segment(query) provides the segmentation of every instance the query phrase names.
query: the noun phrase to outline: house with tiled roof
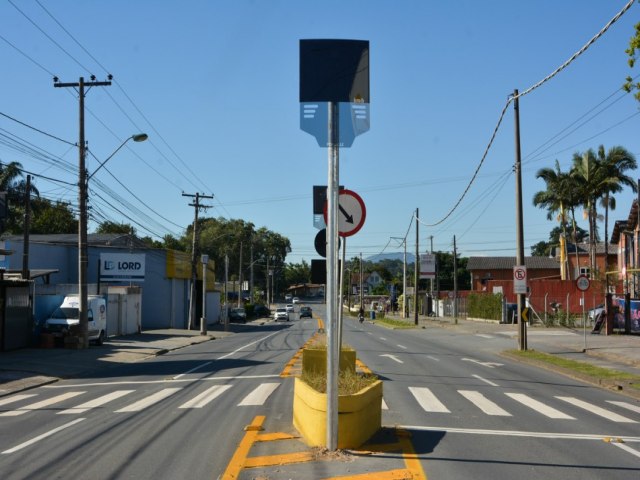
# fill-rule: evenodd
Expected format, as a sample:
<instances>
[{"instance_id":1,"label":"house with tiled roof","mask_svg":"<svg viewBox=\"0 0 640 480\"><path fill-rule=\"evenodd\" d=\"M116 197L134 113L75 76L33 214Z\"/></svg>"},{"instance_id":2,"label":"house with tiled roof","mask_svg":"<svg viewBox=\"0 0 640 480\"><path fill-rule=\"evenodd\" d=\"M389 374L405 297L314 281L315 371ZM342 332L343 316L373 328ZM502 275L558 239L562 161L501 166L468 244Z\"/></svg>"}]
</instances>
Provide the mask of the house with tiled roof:
<instances>
[{"instance_id":1,"label":"house with tiled roof","mask_svg":"<svg viewBox=\"0 0 640 480\"><path fill-rule=\"evenodd\" d=\"M516 266L516 257L469 257L467 265L467 269L470 273L471 277L471 289L474 291L487 291L487 283L491 280L513 280L513 267ZM527 276L529 280L536 279L560 279L560 263L558 259L550 257L534 256L532 257L525 257L525 265L527 268Z\"/></svg>"}]
</instances>

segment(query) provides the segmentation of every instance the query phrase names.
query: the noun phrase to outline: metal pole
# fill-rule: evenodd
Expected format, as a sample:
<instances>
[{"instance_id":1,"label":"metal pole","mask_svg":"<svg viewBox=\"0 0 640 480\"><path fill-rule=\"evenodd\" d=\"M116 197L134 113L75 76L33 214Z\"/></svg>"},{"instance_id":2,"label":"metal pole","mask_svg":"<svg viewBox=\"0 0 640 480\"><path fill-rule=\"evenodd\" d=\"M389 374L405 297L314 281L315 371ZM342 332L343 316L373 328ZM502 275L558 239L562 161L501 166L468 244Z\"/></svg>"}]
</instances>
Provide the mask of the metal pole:
<instances>
[{"instance_id":1,"label":"metal pole","mask_svg":"<svg viewBox=\"0 0 640 480\"><path fill-rule=\"evenodd\" d=\"M522 195L521 160L520 135L519 118L519 108L518 89L514 90L514 103L515 145L515 153L516 159L515 163L516 189L516 233L517 251L516 266L525 266L524 247L523 218ZM517 296L517 313L519 321L519 350L527 351L527 335L524 323L522 320L522 311L525 306L525 298L526 294L520 292Z\"/></svg>"},{"instance_id":2,"label":"metal pole","mask_svg":"<svg viewBox=\"0 0 640 480\"><path fill-rule=\"evenodd\" d=\"M340 266L339 281L339 298L338 321L338 352L341 352L342 340L343 318L343 283L345 266L346 244L346 237L342 237L342 261Z\"/></svg>"},{"instance_id":3,"label":"metal pole","mask_svg":"<svg viewBox=\"0 0 640 480\"><path fill-rule=\"evenodd\" d=\"M338 251L337 247L338 237L338 228L337 215L338 211L339 159L339 151L338 140L339 136L338 121L338 103L329 101L328 108L328 125L330 142L328 146L328 157L327 222L327 284L326 288L327 306L327 417L326 421L327 441L327 448L332 451L337 450L338 422L338 381L337 318L337 303L336 299Z\"/></svg>"},{"instance_id":4,"label":"metal pole","mask_svg":"<svg viewBox=\"0 0 640 480\"><path fill-rule=\"evenodd\" d=\"M418 314L419 316L418 307L419 278L419 216L419 211L416 207L416 240L414 270L414 297L413 301L414 307L414 324L418 326Z\"/></svg>"},{"instance_id":5,"label":"metal pole","mask_svg":"<svg viewBox=\"0 0 640 480\"><path fill-rule=\"evenodd\" d=\"M225 280L224 293L225 297L224 302L224 321L225 331L229 330L228 307L228 275L229 261L228 254L225 254Z\"/></svg>"},{"instance_id":6,"label":"metal pole","mask_svg":"<svg viewBox=\"0 0 640 480\"><path fill-rule=\"evenodd\" d=\"M242 305L242 271L242 259L243 247L243 243L241 240L240 244L239 261L239 286L238 295L237 306L239 309Z\"/></svg>"},{"instance_id":7,"label":"metal pole","mask_svg":"<svg viewBox=\"0 0 640 480\"><path fill-rule=\"evenodd\" d=\"M202 312L200 328L200 335L207 335L206 309L206 277L207 263L208 259L207 256L203 255L202 260L203 269L202 274L203 274L202 299Z\"/></svg>"},{"instance_id":8,"label":"metal pole","mask_svg":"<svg viewBox=\"0 0 640 480\"><path fill-rule=\"evenodd\" d=\"M453 241L453 285L454 283L453 308L454 321L456 325L458 322L458 297L457 274L457 251L456 238L454 234Z\"/></svg>"},{"instance_id":9,"label":"metal pole","mask_svg":"<svg viewBox=\"0 0 640 480\"><path fill-rule=\"evenodd\" d=\"M583 326L583 335L584 337L583 352L586 352L587 348L586 324L585 304L585 300L584 291L582 291L582 298L581 296L582 302Z\"/></svg>"},{"instance_id":10,"label":"metal pole","mask_svg":"<svg viewBox=\"0 0 640 480\"><path fill-rule=\"evenodd\" d=\"M403 243L404 247L403 270L403 318L407 318L408 297L407 292L407 256L406 247L407 245L405 236Z\"/></svg>"},{"instance_id":11,"label":"metal pole","mask_svg":"<svg viewBox=\"0 0 640 480\"><path fill-rule=\"evenodd\" d=\"M31 187L31 175L27 175L26 179L25 198L25 208L23 232L23 247L22 270L22 277L25 281L30 279L29 262L29 237L31 213L31 205L30 201Z\"/></svg>"}]
</instances>

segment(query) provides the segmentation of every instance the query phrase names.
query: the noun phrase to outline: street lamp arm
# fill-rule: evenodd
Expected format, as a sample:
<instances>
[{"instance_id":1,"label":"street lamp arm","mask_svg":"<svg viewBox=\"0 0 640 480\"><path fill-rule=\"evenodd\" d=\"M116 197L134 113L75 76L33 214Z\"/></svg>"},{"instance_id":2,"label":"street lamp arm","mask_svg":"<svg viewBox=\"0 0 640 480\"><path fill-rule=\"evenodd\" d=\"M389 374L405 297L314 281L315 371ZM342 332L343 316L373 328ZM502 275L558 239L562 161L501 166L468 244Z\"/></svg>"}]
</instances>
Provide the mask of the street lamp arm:
<instances>
[{"instance_id":1,"label":"street lamp arm","mask_svg":"<svg viewBox=\"0 0 640 480\"><path fill-rule=\"evenodd\" d=\"M102 162L101 162L96 170L88 176L86 180L87 182L107 163L129 140L133 140L136 142L140 142L144 141L148 138L147 134L142 133L140 134L135 134L129 137L110 155Z\"/></svg>"}]
</instances>

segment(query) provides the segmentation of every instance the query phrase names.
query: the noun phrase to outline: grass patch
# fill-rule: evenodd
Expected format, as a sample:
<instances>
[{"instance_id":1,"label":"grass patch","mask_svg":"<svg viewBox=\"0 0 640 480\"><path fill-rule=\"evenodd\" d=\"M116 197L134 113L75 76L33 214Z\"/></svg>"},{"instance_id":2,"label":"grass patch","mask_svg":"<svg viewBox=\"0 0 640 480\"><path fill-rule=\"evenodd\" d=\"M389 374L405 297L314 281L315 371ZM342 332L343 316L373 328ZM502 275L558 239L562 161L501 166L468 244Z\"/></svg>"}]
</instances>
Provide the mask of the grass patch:
<instances>
[{"instance_id":1,"label":"grass patch","mask_svg":"<svg viewBox=\"0 0 640 480\"><path fill-rule=\"evenodd\" d=\"M511 355L543 362L552 365L567 369L596 379L625 382L628 382L631 387L640 390L640 376L633 374L616 370L604 368L592 365L588 363L562 358L555 355L545 353L532 350L523 351L517 350L508 350L507 353Z\"/></svg>"},{"instance_id":2,"label":"grass patch","mask_svg":"<svg viewBox=\"0 0 640 480\"><path fill-rule=\"evenodd\" d=\"M378 376L371 374L360 374L349 370L341 372L338 376L338 395L351 395L356 393L378 380ZM326 375L314 372L303 372L301 379L315 390L321 393L326 393Z\"/></svg>"},{"instance_id":3,"label":"grass patch","mask_svg":"<svg viewBox=\"0 0 640 480\"><path fill-rule=\"evenodd\" d=\"M403 328L408 329L415 328L416 326L413 321L409 322L408 321L398 320L387 318L380 318L382 319L376 318L375 323L383 324L397 328Z\"/></svg>"}]
</instances>

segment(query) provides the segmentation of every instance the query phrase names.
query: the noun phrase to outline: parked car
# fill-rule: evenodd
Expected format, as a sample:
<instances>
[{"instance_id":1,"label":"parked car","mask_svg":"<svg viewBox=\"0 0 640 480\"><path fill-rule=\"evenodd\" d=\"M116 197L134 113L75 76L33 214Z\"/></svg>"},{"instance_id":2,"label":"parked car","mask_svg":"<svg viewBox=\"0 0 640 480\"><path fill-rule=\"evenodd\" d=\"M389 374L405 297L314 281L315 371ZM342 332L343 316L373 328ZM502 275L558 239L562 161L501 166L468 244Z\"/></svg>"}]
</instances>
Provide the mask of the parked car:
<instances>
[{"instance_id":1,"label":"parked car","mask_svg":"<svg viewBox=\"0 0 640 480\"><path fill-rule=\"evenodd\" d=\"M79 297L76 295L65 296L62 304L57 308L45 322L44 331L58 335L67 333L73 328L79 328ZM90 295L88 297L87 315L88 319L88 339L98 345L102 345L106 337L107 322L106 309L106 301L102 296Z\"/></svg>"},{"instance_id":2,"label":"parked car","mask_svg":"<svg viewBox=\"0 0 640 480\"><path fill-rule=\"evenodd\" d=\"M286 307L285 306L287 312L294 312L294 308L293 304L287 304Z\"/></svg>"},{"instance_id":3,"label":"parked car","mask_svg":"<svg viewBox=\"0 0 640 480\"><path fill-rule=\"evenodd\" d=\"M232 308L229 312L229 321L232 322L246 323L247 317L246 318L246 313L244 308Z\"/></svg>"},{"instance_id":4,"label":"parked car","mask_svg":"<svg viewBox=\"0 0 640 480\"><path fill-rule=\"evenodd\" d=\"M305 306L300 307L299 316L301 319L305 317L312 318L312 311L311 307Z\"/></svg>"},{"instance_id":5,"label":"parked car","mask_svg":"<svg viewBox=\"0 0 640 480\"><path fill-rule=\"evenodd\" d=\"M588 317L589 321L593 323L600 313L605 311L604 304L601 304L592 309L588 310Z\"/></svg>"},{"instance_id":6,"label":"parked car","mask_svg":"<svg viewBox=\"0 0 640 480\"><path fill-rule=\"evenodd\" d=\"M289 316L288 311L284 308L276 308L274 315L274 319L276 322L280 320L287 321L289 321Z\"/></svg>"},{"instance_id":7,"label":"parked car","mask_svg":"<svg viewBox=\"0 0 640 480\"><path fill-rule=\"evenodd\" d=\"M298 297L293 297L292 302L294 304L298 304L300 300L299 299Z\"/></svg>"},{"instance_id":8,"label":"parked car","mask_svg":"<svg viewBox=\"0 0 640 480\"><path fill-rule=\"evenodd\" d=\"M264 317L270 317L271 315L271 311L269 308L264 305L255 305L254 308L254 314L257 318Z\"/></svg>"}]
</instances>

